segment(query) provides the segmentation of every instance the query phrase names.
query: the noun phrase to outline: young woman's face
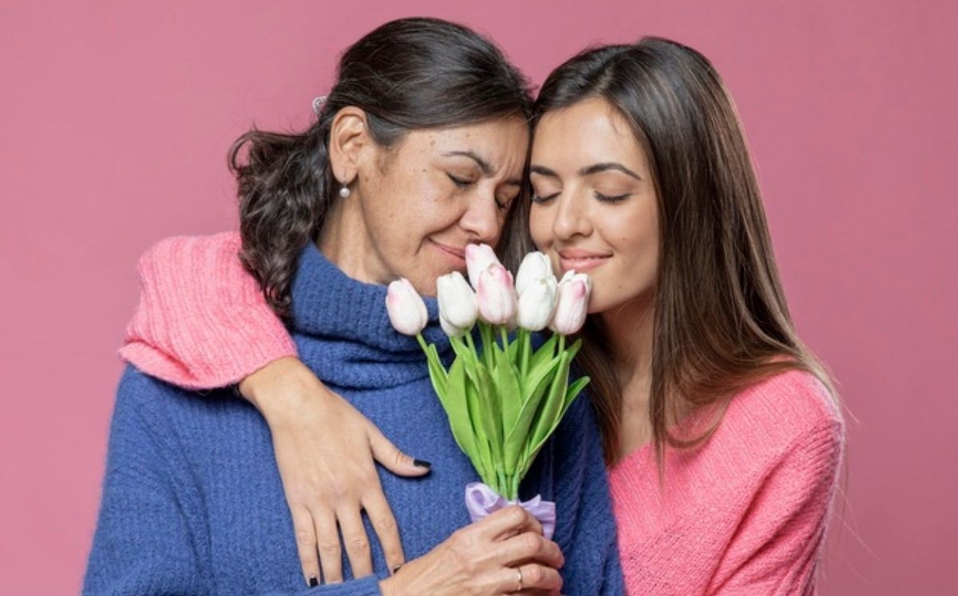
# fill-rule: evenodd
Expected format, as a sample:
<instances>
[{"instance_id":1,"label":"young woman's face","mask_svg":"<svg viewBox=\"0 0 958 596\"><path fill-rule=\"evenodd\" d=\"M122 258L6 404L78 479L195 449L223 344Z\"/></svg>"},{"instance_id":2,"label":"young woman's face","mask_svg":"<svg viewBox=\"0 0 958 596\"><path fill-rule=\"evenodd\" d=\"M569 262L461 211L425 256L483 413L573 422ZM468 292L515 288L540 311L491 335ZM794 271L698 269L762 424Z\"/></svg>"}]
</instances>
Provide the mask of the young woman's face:
<instances>
[{"instance_id":1,"label":"young woman's face","mask_svg":"<svg viewBox=\"0 0 958 596\"><path fill-rule=\"evenodd\" d=\"M520 192L523 169L529 142L527 123L518 118L503 118L455 128L411 131L390 149L376 149L380 153L364 168L360 168L356 186L361 196L344 199L360 201L361 223L353 229L362 237L353 239L362 250L369 281L387 283L400 277L406 277L421 294L435 296L436 278L456 270L465 271L464 248L471 243L497 244L510 205Z\"/></svg>"},{"instance_id":2,"label":"young woman's face","mask_svg":"<svg viewBox=\"0 0 958 596\"><path fill-rule=\"evenodd\" d=\"M589 313L601 313L638 299L647 300L652 298L657 277L659 242L657 196L651 179L648 161L626 119L605 99L587 99L569 107L546 113L541 119L535 132L531 158L531 181L534 195L530 216L530 230L536 246L549 256L558 276L571 269L590 274L594 283Z\"/></svg>"}]
</instances>

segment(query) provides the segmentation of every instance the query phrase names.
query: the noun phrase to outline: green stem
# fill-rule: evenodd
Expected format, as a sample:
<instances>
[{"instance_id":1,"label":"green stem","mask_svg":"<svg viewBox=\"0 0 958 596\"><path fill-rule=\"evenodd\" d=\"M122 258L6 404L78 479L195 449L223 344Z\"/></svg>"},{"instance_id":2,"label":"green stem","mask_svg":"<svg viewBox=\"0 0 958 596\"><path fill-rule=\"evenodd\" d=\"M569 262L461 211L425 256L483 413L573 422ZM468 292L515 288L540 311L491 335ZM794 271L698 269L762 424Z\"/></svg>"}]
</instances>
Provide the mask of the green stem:
<instances>
[{"instance_id":1,"label":"green stem","mask_svg":"<svg viewBox=\"0 0 958 596\"><path fill-rule=\"evenodd\" d=\"M423 351L428 357L429 355L428 345L426 343L424 338L421 333L416 335L416 338L420 346Z\"/></svg>"},{"instance_id":2,"label":"green stem","mask_svg":"<svg viewBox=\"0 0 958 596\"><path fill-rule=\"evenodd\" d=\"M500 328L500 333L502 344L502 348L505 353L508 349L509 340L507 331L505 325Z\"/></svg>"},{"instance_id":3,"label":"green stem","mask_svg":"<svg viewBox=\"0 0 958 596\"><path fill-rule=\"evenodd\" d=\"M492 352L494 345L494 337L492 327L486 323L480 323L480 329L483 342L483 355L487 369L491 372L494 369Z\"/></svg>"},{"instance_id":4,"label":"green stem","mask_svg":"<svg viewBox=\"0 0 958 596\"><path fill-rule=\"evenodd\" d=\"M478 353L471 331L465 334L465 340L470 350L474 357L474 359L478 361Z\"/></svg>"},{"instance_id":5,"label":"green stem","mask_svg":"<svg viewBox=\"0 0 958 596\"><path fill-rule=\"evenodd\" d=\"M528 373L529 362L531 349L531 332L520 328L520 343L519 347L521 351L521 371L522 379L525 380Z\"/></svg>"}]
</instances>

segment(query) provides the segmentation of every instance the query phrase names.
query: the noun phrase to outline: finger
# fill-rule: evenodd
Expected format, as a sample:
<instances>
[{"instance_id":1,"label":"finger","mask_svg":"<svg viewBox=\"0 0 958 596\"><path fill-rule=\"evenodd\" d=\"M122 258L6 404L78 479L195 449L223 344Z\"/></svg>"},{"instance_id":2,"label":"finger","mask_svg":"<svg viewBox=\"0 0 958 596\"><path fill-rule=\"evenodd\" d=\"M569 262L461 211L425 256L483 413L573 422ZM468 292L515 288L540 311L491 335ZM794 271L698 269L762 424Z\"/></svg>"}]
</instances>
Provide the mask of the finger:
<instances>
[{"instance_id":1,"label":"finger","mask_svg":"<svg viewBox=\"0 0 958 596\"><path fill-rule=\"evenodd\" d=\"M536 533L527 532L502 542L496 555L498 563L504 566L515 566L530 562L539 563L559 570L564 564L564 557L559 547L555 542L548 540Z\"/></svg>"},{"instance_id":2,"label":"finger","mask_svg":"<svg viewBox=\"0 0 958 596\"><path fill-rule=\"evenodd\" d=\"M431 470L431 463L416 459L402 451L386 438L376 426L370 423L367 430L374 459L384 467L393 473L400 476L411 477L423 476Z\"/></svg>"},{"instance_id":3,"label":"finger","mask_svg":"<svg viewBox=\"0 0 958 596\"><path fill-rule=\"evenodd\" d=\"M302 569L307 586L317 586L320 576L320 570L317 552L316 532L313 523L312 517L307 509L296 507L291 510L297 549Z\"/></svg>"},{"instance_id":4,"label":"finger","mask_svg":"<svg viewBox=\"0 0 958 596\"><path fill-rule=\"evenodd\" d=\"M344 508L337 511L337 516L347 555L351 568L353 577L358 578L370 575L372 571L372 567L370 547L359 508Z\"/></svg>"},{"instance_id":5,"label":"finger","mask_svg":"<svg viewBox=\"0 0 958 596\"><path fill-rule=\"evenodd\" d=\"M524 532L531 532L542 533L541 523L532 516L528 511L517 505L512 505L493 513L475 524L485 538L494 541L507 539Z\"/></svg>"},{"instance_id":6,"label":"finger","mask_svg":"<svg viewBox=\"0 0 958 596\"><path fill-rule=\"evenodd\" d=\"M558 571L550 567L534 564L527 564L519 567L503 569L502 578L499 589L508 594L519 593L534 593L538 591L554 592L561 589L563 581Z\"/></svg>"},{"instance_id":7,"label":"finger","mask_svg":"<svg viewBox=\"0 0 958 596\"><path fill-rule=\"evenodd\" d=\"M391 573L397 569L405 563L405 559L398 528L395 518L380 488L377 484L377 490L363 500L363 504L367 514L373 526L382 547L387 566Z\"/></svg>"},{"instance_id":8,"label":"finger","mask_svg":"<svg viewBox=\"0 0 958 596\"><path fill-rule=\"evenodd\" d=\"M343 582L342 567L342 551L334 513L330 510L325 510L321 512L315 512L313 516L316 532L319 556L322 569L322 583L339 583Z\"/></svg>"}]
</instances>

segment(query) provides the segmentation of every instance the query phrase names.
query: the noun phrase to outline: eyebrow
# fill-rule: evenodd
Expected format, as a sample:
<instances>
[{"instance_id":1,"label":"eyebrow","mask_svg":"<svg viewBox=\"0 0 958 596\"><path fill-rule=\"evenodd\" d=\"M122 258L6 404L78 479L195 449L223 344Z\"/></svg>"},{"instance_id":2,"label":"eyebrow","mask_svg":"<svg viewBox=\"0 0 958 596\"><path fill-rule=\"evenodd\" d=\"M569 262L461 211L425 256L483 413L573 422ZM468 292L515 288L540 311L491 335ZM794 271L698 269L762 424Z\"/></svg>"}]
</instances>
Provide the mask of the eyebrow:
<instances>
[{"instance_id":1,"label":"eyebrow","mask_svg":"<svg viewBox=\"0 0 958 596\"><path fill-rule=\"evenodd\" d=\"M449 151L444 154L445 156L456 157L465 157L474 161L479 167L483 175L487 177L494 175L495 171L491 164L472 151ZM513 186L521 186L521 180L513 178L505 181L505 184Z\"/></svg>"},{"instance_id":2,"label":"eyebrow","mask_svg":"<svg viewBox=\"0 0 958 596\"><path fill-rule=\"evenodd\" d=\"M591 165L583 168L578 171L578 176L587 176L602 172L611 170L618 171L636 179L641 181L642 177L628 168L616 162L604 162ZM559 175L554 171L541 165L531 165L529 172L553 178L559 178Z\"/></svg>"}]
</instances>

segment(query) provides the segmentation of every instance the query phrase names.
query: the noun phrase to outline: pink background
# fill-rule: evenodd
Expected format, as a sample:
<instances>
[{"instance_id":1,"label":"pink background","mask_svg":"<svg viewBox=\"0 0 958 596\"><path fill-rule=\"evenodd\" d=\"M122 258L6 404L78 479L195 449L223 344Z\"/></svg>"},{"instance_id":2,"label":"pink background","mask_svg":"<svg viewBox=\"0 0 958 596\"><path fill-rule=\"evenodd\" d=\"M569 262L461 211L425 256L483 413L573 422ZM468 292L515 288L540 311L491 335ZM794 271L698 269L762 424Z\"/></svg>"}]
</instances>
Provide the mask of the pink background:
<instances>
[{"instance_id":1,"label":"pink background","mask_svg":"<svg viewBox=\"0 0 958 596\"><path fill-rule=\"evenodd\" d=\"M262 127L300 126L308 122L311 98L327 89L337 52L390 17L424 14L460 20L493 36L535 81L587 43L634 40L647 33L672 37L698 48L714 60L738 101L764 189L777 254L799 330L832 367L850 413L848 474L839 517L830 534L823 594L935 594L951 591L958 582L958 516L954 509L958 463L956 340L958 291L951 262L957 254L958 210L952 189L956 163L956 10L950 2L808 1L790 3L615 1L560 5L555 2L344 2L87 2L33 2L5 0L0 8L0 278L3 284L0 329L3 405L0 421L0 574L5 594L58 594L78 592L95 521L109 418L120 364L114 354L137 296L134 261L151 243L171 234L214 232L235 226L233 186L224 164L228 144L254 121Z\"/></svg>"}]
</instances>

